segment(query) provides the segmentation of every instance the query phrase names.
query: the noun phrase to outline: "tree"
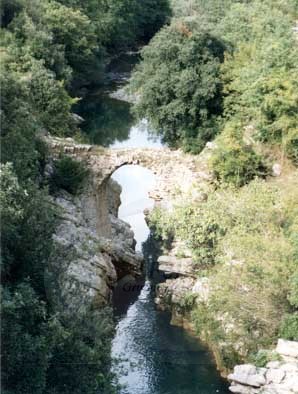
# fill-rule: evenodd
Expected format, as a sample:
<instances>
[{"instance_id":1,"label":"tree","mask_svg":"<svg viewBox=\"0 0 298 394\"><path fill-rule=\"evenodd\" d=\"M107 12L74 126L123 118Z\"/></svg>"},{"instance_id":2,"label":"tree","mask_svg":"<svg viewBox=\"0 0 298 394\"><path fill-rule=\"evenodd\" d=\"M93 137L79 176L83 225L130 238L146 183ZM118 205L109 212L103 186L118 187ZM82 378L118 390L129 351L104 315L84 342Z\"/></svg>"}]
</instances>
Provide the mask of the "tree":
<instances>
[{"instance_id":1,"label":"tree","mask_svg":"<svg viewBox=\"0 0 298 394\"><path fill-rule=\"evenodd\" d=\"M34 393L39 394L43 394L46 386L46 372L48 367L49 355L49 345L47 340L46 317L46 307L45 303L40 301L32 288L28 282L23 282L12 289L6 288L2 289L1 328L2 352L2 388L6 394L29 394Z\"/></svg>"},{"instance_id":2,"label":"tree","mask_svg":"<svg viewBox=\"0 0 298 394\"><path fill-rule=\"evenodd\" d=\"M164 140L172 145L179 145L191 143L197 140L198 150L202 149L203 145L214 133L212 126L207 136L203 133L204 128L209 128L213 118L221 113L221 94L220 63L223 59L224 46L220 40L203 31L194 31L185 23L173 23L172 25L161 30L142 52L143 60L133 77L132 87L141 94L141 98L135 107L135 111L139 116L147 118Z\"/></svg>"}]
</instances>

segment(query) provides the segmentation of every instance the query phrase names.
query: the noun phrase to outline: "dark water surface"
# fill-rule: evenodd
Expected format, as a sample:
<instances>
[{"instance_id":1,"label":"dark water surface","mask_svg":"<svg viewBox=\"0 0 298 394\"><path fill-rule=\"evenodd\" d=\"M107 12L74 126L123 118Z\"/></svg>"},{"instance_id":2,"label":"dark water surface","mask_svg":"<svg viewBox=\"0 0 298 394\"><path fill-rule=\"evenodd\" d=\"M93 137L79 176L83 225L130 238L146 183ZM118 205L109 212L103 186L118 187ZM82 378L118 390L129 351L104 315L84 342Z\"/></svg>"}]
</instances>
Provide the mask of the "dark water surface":
<instances>
[{"instance_id":1,"label":"dark water surface","mask_svg":"<svg viewBox=\"0 0 298 394\"><path fill-rule=\"evenodd\" d=\"M137 242L136 248L143 251L146 260L144 279L135 287L128 277L119 282L114 297L114 306L117 322L116 333L113 341L112 356L120 360L113 368L122 386L121 394L197 394L228 393L227 384L219 375L212 356L205 346L181 328L170 325L170 316L164 312L157 311L154 304L154 288L159 279L156 268L157 251L144 218L143 209L152 207L153 201L149 199L148 192L154 185L154 173L139 166L125 166L114 172L113 177L122 187L121 202L119 217L129 223L134 231ZM95 92L81 104L80 113L86 120L83 126L90 142L114 148L129 147L153 147L159 149L162 145L159 139L152 139L147 121L135 122L130 113L130 104L109 98L107 93ZM118 86L114 83L106 90L113 90ZM124 69L122 64L117 71ZM118 81L122 82L121 73ZM129 72L129 66L124 72Z\"/></svg>"},{"instance_id":2,"label":"dark water surface","mask_svg":"<svg viewBox=\"0 0 298 394\"><path fill-rule=\"evenodd\" d=\"M228 393L227 384L220 376L216 368L212 355L202 343L181 328L170 325L170 317L168 313L157 311L154 303L155 287L161 276L158 272L156 263L159 252L146 224L143 212L144 208L152 207L153 203L146 195L154 183L154 175L148 170L138 166L124 166L115 172L113 177L122 187L121 204L119 212L119 217L128 222L134 231L138 250L142 250L145 258L144 280L136 284L129 278L124 278L119 282L114 295L114 308L117 321L116 334L113 341L112 356L121 361L115 365L114 370L122 387L121 394L197 394Z\"/></svg>"}]
</instances>

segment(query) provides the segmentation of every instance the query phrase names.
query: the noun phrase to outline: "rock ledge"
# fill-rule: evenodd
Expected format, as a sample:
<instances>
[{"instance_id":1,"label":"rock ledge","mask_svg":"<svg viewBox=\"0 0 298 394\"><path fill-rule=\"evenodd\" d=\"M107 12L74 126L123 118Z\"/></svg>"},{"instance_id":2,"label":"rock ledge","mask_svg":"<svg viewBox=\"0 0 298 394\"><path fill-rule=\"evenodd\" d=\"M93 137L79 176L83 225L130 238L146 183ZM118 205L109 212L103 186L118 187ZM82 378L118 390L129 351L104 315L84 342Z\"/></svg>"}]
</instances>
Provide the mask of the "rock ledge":
<instances>
[{"instance_id":1,"label":"rock ledge","mask_svg":"<svg viewBox=\"0 0 298 394\"><path fill-rule=\"evenodd\" d=\"M259 368L251 364L246 364L235 366L233 373L227 377L231 381L230 392L238 394L298 394L298 341L288 341L283 339L279 339L275 352L280 356L280 361L274 361L268 362L265 368Z\"/></svg>"}]
</instances>

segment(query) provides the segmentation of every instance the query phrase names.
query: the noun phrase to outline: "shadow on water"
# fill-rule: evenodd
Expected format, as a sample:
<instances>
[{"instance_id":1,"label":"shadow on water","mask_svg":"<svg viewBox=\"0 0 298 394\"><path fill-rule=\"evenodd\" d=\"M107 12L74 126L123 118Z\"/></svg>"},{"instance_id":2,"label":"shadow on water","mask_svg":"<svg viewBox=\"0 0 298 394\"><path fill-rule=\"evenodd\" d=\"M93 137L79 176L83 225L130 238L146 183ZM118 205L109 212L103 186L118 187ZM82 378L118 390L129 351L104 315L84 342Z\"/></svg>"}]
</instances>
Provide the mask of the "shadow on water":
<instances>
[{"instance_id":1,"label":"shadow on water","mask_svg":"<svg viewBox=\"0 0 298 394\"><path fill-rule=\"evenodd\" d=\"M111 98L108 94L126 84L132 70L139 60L139 54L135 53L123 53L112 60L106 69L108 77L104 84L101 88L95 87L87 92L75 107L74 111L84 119L81 128L89 142L93 144L109 147L115 143L125 141L129 139L131 129L134 124L134 120L130 110L131 106L129 103Z\"/></svg>"},{"instance_id":2,"label":"shadow on water","mask_svg":"<svg viewBox=\"0 0 298 394\"><path fill-rule=\"evenodd\" d=\"M80 105L77 112L85 119L82 124L82 128L90 143L107 147L113 144L117 141L120 142L125 141L129 138L129 134L134 122L134 120L130 112L130 104L123 101L113 99L106 95L99 92L95 92L84 99Z\"/></svg>"},{"instance_id":3,"label":"shadow on water","mask_svg":"<svg viewBox=\"0 0 298 394\"><path fill-rule=\"evenodd\" d=\"M127 312L128 308L137 300L148 279L153 288L159 283L165 280L164 276L158 269L157 259L161 254L161 247L159 242L155 239L153 234L150 233L147 240L142 245L142 252L144 256L144 262L142 276L137 280L128 275L119 281L113 293L113 299L114 311L116 319L123 317Z\"/></svg>"},{"instance_id":4,"label":"shadow on water","mask_svg":"<svg viewBox=\"0 0 298 394\"><path fill-rule=\"evenodd\" d=\"M116 316L118 322L116 335L113 344L113 356L120 360L114 371L118 377L122 386L121 394L195 394L228 393L227 383L221 378L216 368L212 354L200 341L181 328L170 325L171 317L169 313L156 310L154 301L156 285L166 278L157 270L157 259L161 252L159 244L151 232L147 240L142 246L145 262L142 280L136 283L129 278L125 281L119 283L115 294L114 301Z\"/></svg>"}]
</instances>

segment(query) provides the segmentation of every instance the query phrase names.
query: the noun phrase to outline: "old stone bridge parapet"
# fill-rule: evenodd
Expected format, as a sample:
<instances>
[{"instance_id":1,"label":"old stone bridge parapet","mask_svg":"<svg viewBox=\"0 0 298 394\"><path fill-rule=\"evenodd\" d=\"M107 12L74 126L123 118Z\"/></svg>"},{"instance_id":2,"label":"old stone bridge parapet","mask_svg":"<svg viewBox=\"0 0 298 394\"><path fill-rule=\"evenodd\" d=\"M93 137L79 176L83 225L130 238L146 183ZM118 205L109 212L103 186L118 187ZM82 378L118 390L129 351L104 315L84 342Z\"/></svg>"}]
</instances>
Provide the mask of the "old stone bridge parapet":
<instances>
[{"instance_id":1,"label":"old stone bridge parapet","mask_svg":"<svg viewBox=\"0 0 298 394\"><path fill-rule=\"evenodd\" d=\"M116 149L104 148L99 146L83 144L77 144L73 139L69 138L64 139L51 137L46 140L55 153L62 152L81 160L85 160L91 170L93 187L98 201L97 211L99 212L99 220L98 229L108 226L107 209L108 201L107 184L112 174L119 168L125 165L139 165L152 171L156 177L155 189L150 192L150 197L162 204L169 206L178 198L183 198L184 195L194 194L193 198L200 198L209 190L212 179L212 175L208 167L208 157L213 147L213 143L208 143L206 148L201 154L196 156L184 153L180 150L172 150L166 147L158 148L134 148Z\"/></svg>"}]
</instances>

